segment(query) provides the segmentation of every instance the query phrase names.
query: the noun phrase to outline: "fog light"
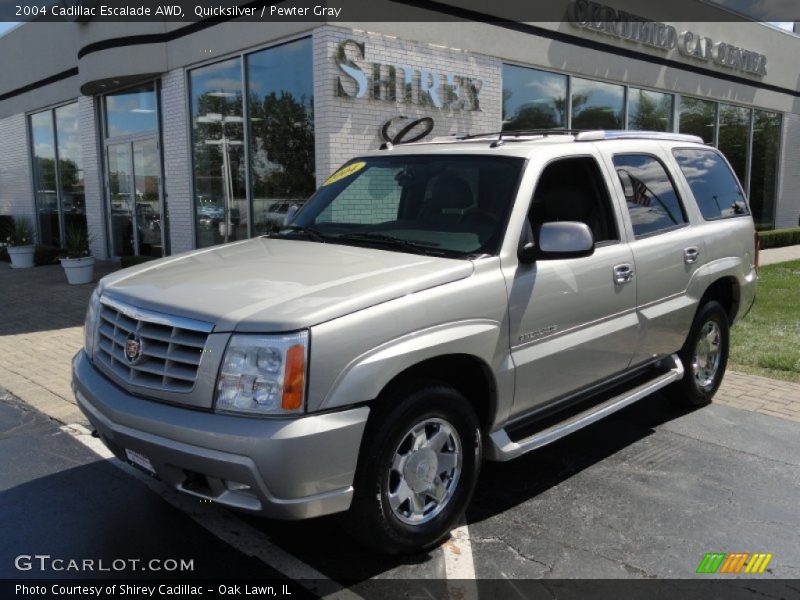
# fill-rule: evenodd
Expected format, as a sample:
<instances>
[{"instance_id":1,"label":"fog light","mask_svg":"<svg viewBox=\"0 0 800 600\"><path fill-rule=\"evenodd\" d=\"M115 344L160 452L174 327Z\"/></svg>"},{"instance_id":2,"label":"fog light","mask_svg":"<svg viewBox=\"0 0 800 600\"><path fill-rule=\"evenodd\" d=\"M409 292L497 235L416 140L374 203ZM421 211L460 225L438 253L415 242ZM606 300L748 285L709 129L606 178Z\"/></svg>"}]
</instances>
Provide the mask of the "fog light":
<instances>
[{"instance_id":1,"label":"fog light","mask_svg":"<svg viewBox=\"0 0 800 600\"><path fill-rule=\"evenodd\" d=\"M224 482L226 489L232 492L239 492L252 493L252 489L250 485L238 482L228 480L224 480Z\"/></svg>"}]
</instances>

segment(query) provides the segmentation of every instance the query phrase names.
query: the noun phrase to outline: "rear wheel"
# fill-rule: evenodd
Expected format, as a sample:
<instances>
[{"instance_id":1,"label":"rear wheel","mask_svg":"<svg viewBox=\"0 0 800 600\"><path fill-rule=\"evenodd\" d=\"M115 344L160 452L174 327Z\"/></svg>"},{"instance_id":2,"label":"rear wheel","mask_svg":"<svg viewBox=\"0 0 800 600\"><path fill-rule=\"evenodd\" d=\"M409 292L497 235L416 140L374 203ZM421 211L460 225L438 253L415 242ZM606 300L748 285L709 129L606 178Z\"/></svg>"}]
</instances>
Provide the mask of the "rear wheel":
<instances>
[{"instance_id":1,"label":"rear wheel","mask_svg":"<svg viewBox=\"0 0 800 600\"><path fill-rule=\"evenodd\" d=\"M362 543L384 553L397 554L421 551L435 545L448 535L470 500L479 472L481 457L480 427L474 411L466 398L452 387L440 384L424 384L416 389L400 392L384 399L373 415L362 446L352 505L346 517L348 530Z\"/></svg>"},{"instance_id":2,"label":"rear wheel","mask_svg":"<svg viewBox=\"0 0 800 600\"><path fill-rule=\"evenodd\" d=\"M665 391L672 400L687 406L701 406L709 404L720 385L726 369L729 350L729 324L727 315L722 305L715 301L708 301L697 313L686 341L679 354L685 370L683 379L668 387Z\"/></svg>"}]
</instances>

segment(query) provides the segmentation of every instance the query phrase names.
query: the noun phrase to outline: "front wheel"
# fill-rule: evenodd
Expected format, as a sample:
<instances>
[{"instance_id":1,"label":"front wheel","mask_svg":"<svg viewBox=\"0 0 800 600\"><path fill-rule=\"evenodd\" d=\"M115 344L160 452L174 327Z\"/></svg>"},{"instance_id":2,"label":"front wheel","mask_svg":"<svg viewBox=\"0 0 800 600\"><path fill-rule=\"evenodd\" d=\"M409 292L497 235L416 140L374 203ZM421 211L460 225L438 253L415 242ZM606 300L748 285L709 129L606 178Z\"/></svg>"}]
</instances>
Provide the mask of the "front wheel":
<instances>
[{"instance_id":1,"label":"front wheel","mask_svg":"<svg viewBox=\"0 0 800 600\"><path fill-rule=\"evenodd\" d=\"M470 402L451 386L433 383L397 393L383 399L367 430L362 448L352 505L346 517L348 530L362 543L384 553L397 554L421 551L433 546L446 537L467 506L475 486L481 463L481 440L479 423Z\"/></svg>"},{"instance_id":2,"label":"front wheel","mask_svg":"<svg viewBox=\"0 0 800 600\"><path fill-rule=\"evenodd\" d=\"M728 317L722 305L715 301L710 301L703 305L696 315L686 341L679 354L685 369L684 378L664 390L672 400L684 405L697 407L709 404L720 385L726 369L729 350L729 326Z\"/></svg>"}]
</instances>

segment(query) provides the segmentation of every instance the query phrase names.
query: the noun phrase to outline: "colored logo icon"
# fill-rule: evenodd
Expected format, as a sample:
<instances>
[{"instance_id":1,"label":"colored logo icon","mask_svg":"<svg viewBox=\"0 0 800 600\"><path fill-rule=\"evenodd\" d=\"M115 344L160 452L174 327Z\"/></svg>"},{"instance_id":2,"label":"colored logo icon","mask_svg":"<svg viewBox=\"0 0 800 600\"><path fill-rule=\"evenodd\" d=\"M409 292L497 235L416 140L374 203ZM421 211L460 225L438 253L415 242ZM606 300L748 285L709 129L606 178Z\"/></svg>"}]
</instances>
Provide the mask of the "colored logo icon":
<instances>
[{"instance_id":1,"label":"colored logo icon","mask_svg":"<svg viewBox=\"0 0 800 600\"><path fill-rule=\"evenodd\" d=\"M696 573L701 574L713 574L717 573L724 574L759 574L764 573L768 565L773 557L773 553L706 553L697 568Z\"/></svg>"}]
</instances>

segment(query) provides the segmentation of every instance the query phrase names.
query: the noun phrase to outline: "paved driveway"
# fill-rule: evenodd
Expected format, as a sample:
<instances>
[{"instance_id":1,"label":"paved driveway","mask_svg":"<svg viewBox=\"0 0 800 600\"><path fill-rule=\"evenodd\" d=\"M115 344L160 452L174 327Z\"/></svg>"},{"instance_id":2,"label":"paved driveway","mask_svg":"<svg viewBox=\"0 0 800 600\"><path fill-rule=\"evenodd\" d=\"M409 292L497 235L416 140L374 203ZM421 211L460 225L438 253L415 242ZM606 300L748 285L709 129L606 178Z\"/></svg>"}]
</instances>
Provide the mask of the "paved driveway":
<instances>
[{"instance_id":1,"label":"paved driveway","mask_svg":"<svg viewBox=\"0 0 800 600\"><path fill-rule=\"evenodd\" d=\"M170 551L211 562L230 545L252 575L277 572L295 578L320 577L356 587L376 578L428 578L435 580L472 573L480 579L560 577L691 578L705 552L771 552L775 556L764 577L800 578L800 424L800 385L729 372L714 405L694 412L677 411L658 394L566 439L507 464L489 464L485 468L459 538L432 552L399 560L371 556L350 541L333 518L297 523L283 523L246 517L178 495L113 459L104 460L84 446L89 445L106 458L108 454L85 432L58 425L83 422L69 390L69 360L82 344L82 321L92 286L66 286L60 266L13 271L0 264L0 386L14 393L0 398L0 463L0 521L0 527L14 533L0 542L3 557L33 546L76 547L115 558L121 547L96 541L111 531L134 543L135 551L147 559L159 553L153 539L184 540L169 546ZM30 411L33 405L56 422Z\"/></svg>"}]
</instances>

